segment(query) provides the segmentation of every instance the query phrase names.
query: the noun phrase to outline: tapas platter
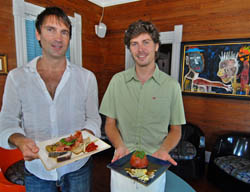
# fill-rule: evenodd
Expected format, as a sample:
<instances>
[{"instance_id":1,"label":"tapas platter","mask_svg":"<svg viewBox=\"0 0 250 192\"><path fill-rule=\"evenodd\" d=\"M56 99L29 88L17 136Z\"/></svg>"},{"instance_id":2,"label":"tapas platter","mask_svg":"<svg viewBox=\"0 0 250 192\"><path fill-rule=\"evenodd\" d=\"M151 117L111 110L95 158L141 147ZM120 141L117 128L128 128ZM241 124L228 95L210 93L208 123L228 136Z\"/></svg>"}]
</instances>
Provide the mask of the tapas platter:
<instances>
[{"instance_id":1,"label":"tapas platter","mask_svg":"<svg viewBox=\"0 0 250 192\"><path fill-rule=\"evenodd\" d=\"M78 131L75 135L68 135L52 139L37 143L37 145L40 149L38 155L46 169L49 170L55 169L73 162L89 156L107 149L111 147L110 145L86 131ZM80 132L81 138L82 136L81 145L81 149L76 153L72 152L71 149L67 149L67 151L55 151L51 153L51 151L49 151L55 148L51 147L59 144L57 143L62 143L68 148L72 142L79 140L74 138L74 137L77 133L78 136ZM82 139L84 141L88 141L89 146L85 145L83 141L82 143ZM60 156L57 157L57 152ZM68 139L73 138L71 141Z\"/></svg>"}]
</instances>

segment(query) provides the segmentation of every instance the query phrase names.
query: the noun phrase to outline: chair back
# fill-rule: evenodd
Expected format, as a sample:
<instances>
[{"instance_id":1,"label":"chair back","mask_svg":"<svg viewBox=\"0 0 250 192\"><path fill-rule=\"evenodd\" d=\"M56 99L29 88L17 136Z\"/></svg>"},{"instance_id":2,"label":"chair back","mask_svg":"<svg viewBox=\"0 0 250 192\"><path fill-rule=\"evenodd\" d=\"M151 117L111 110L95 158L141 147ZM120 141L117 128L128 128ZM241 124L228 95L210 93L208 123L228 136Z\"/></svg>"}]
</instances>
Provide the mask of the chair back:
<instances>
[{"instance_id":1,"label":"chair back","mask_svg":"<svg viewBox=\"0 0 250 192\"><path fill-rule=\"evenodd\" d=\"M219 156L232 155L240 156L250 160L250 133L237 132L233 132L231 133L223 134L217 138L214 150L216 151L215 156Z\"/></svg>"},{"instance_id":2,"label":"chair back","mask_svg":"<svg viewBox=\"0 0 250 192\"><path fill-rule=\"evenodd\" d=\"M192 143L194 145L198 147L201 145L205 146L205 139L203 131L197 126L193 124L189 123L184 124L186 125L182 125L182 134L180 142L181 141L188 141Z\"/></svg>"},{"instance_id":3,"label":"chair back","mask_svg":"<svg viewBox=\"0 0 250 192\"><path fill-rule=\"evenodd\" d=\"M6 149L0 147L0 157L4 157L5 158L1 158L0 163L0 167L4 173L6 171L8 167L18 161L23 159L23 156L20 150L18 149L14 149L10 150Z\"/></svg>"},{"instance_id":4,"label":"chair back","mask_svg":"<svg viewBox=\"0 0 250 192\"><path fill-rule=\"evenodd\" d=\"M171 156L178 162L178 166L171 166L169 169L181 177L185 179L197 179L204 175L205 167L205 138L204 134L201 129L197 126L193 124L187 122L185 125L182 125L182 133L181 138L178 144L170 153Z\"/></svg>"},{"instance_id":5,"label":"chair back","mask_svg":"<svg viewBox=\"0 0 250 192\"><path fill-rule=\"evenodd\" d=\"M0 163L0 192L25 192L25 187L22 185L17 185L12 183L7 180L4 174L8 168L10 166L18 161L23 159L23 156L20 150L18 149L8 150L0 147L0 158L1 156Z\"/></svg>"}]
</instances>

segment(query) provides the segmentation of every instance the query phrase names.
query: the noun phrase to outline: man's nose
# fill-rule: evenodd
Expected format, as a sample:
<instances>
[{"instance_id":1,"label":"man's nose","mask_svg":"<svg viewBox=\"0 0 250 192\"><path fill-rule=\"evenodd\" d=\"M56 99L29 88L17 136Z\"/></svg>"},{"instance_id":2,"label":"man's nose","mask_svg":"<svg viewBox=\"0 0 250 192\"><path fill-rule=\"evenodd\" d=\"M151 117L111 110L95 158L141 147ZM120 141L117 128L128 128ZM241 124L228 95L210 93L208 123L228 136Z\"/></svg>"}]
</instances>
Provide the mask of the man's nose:
<instances>
[{"instance_id":1,"label":"man's nose","mask_svg":"<svg viewBox=\"0 0 250 192\"><path fill-rule=\"evenodd\" d=\"M144 45L142 44L138 44L138 50L141 51L144 49Z\"/></svg>"},{"instance_id":2,"label":"man's nose","mask_svg":"<svg viewBox=\"0 0 250 192\"><path fill-rule=\"evenodd\" d=\"M62 34L60 32L56 31L55 34L55 38L56 40L61 41L62 39Z\"/></svg>"}]
</instances>

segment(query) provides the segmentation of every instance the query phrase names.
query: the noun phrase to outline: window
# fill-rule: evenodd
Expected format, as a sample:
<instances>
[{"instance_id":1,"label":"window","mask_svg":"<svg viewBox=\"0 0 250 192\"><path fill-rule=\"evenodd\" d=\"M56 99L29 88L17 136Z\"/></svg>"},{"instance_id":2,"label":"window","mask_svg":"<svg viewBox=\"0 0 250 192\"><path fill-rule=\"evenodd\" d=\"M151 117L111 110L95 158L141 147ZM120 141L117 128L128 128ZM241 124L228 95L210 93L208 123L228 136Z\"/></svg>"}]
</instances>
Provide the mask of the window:
<instances>
[{"instance_id":1,"label":"window","mask_svg":"<svg viewBox=\"0 0 250 192\"><path fill-rule=\"evenodd\" d=\"M35 20L37 16L45 8L34 5L30 3L24 2L24 0L13 0L13 11L15 27L16 50L17 58L17 65L18 67L23 65L31 60L35 57L42 54L42 51L37 40L35 36ZM65 56L73 63L82 66L82 47L81 42L82 44L81 37L81 16L75 13L73 17L69 17L71 21L72 25L72 37L70 43L69 48Z\"/></svg>"},{"instance_id":2,"label":"window","mask_svg":"<svg viewBox=\"0 0 250 192\"><path fill-rule=\"evenodd\" d=\"M26 37L27 53L27 59L28 63L30 61L37 56L42 55L42 50L40 46L39 45L38 41L36 40L35 31L35 20L25 20Z\"/></svg>"},{"instance_id":3,"label":"window","mask_svg":"<svg viewBox=\"0 0 250 192\"><path fill-rule=\"evenodd\" d=\"M170 75L176 79L177 80L179 80L179 75L180 57L180 50L182 38L182 30L183 26L181 25L176 25L174 29L174 31L162 32L160 32L160 40L162 44L172 44L171 67L170 65ZM126 46L125 49L125 69L126 69L134 65L134 62L129 50Z\"/></svg>"},{"instance_id":4,"label":"window","mask_svg":"<svg viewBox=\"0 0 250 192\"><path fill-rule=\"evenodd\" d=\"M40 55L42 55L42 49L39 44L39 43L36 38L35 31L36 30L35 25L35 19L29 20L30 19L26 19L25 22L26 36L27 54L27 60L28 62L32 60L34 58ZM70 61L70 46L69 46L67 51L66 54L67 59Z\"/></svg>"},{"instance_id":5,"label":"window","mask_svg":"<svg viewBox=\"0 0 250 192\"><path fill-rule=\"evenodd\" d=\"M158 50L158 57L155 62L156 62L157 66L158 64L159 69L168 74L171 75L171 60L172 48L172 44L161 44Z\"/></svg>"}]
</instances>

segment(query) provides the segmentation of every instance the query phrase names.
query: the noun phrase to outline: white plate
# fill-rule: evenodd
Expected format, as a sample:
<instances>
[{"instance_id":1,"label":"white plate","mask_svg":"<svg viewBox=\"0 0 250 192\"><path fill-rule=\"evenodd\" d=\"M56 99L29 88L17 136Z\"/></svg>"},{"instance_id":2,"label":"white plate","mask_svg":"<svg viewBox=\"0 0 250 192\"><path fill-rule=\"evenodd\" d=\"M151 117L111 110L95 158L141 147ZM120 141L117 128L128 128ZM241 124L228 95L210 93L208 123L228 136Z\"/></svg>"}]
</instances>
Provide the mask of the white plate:
<instances>
[{"instance_id":1,"label":"white plate","mask_svg":"<svg viewBox=\"0 0 250 192\"><path fill-rule=\"evenodd\" d=\"M72 154L71 159L61 162L58 163L56 159L57 158L54 158L48 157L48 153L45 148L46 146L57 142L62 138L64 138L69 136L71 135L68 135L57 138L52 139L37 143L37 145L39 148L40 149L38 155L47 170L51 170L65 165L73 162L80 159L90 156L94 154L102 151L107 149L111 147L111 146L100 139L94 136L88 132L86 131L82 131L82 132L83 139L87 139L85 138L90 137L91 142L94 141L97 146L98 144L98 148L94 151L83 153L82 151L81 153L77 155L73 153Z\"/></svg>"}]
</instances>

